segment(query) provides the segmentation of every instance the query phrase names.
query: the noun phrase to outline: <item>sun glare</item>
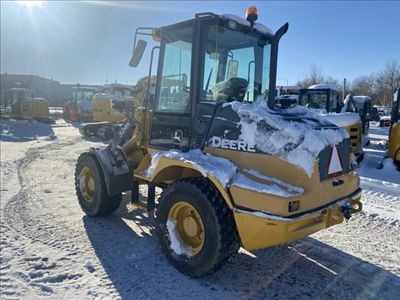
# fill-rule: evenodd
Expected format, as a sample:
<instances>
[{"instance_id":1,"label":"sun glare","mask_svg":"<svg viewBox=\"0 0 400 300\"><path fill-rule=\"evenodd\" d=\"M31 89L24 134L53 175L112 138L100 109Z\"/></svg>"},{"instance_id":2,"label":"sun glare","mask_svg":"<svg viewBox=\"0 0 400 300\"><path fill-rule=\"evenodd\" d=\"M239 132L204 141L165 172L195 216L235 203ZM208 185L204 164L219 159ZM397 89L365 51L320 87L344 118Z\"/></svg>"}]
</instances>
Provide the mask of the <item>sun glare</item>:
<instances>
[{"instance_id":1,"label":"sun glare","mask_svg":"<svg viewBox=\"0 0 400 300\"><path fill-rule=\"evenodd\" d=\"M33 1L17 1L21 4L28 6L28 7L37 6L41 5L43 1L35 1L31 0Z\"/></svg>"}]
</instances>

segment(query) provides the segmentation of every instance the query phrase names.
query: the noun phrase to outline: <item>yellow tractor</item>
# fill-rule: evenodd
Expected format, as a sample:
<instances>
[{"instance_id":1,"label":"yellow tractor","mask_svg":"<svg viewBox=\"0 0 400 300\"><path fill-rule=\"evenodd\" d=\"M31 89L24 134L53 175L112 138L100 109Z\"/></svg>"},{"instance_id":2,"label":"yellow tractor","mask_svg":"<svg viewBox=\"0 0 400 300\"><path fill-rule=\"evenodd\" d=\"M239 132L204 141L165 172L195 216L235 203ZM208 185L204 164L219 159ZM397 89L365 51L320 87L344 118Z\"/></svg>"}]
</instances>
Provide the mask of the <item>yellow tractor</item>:
<instances>
[{"instance_id":1,"label":"yellow tractor","mask_svg":"<svg viewBox=\"0 0 400 300\"><path fill-rule=\"evenodd\" d=\"M351 139L352 151L358 164L364 158L363 145L363 126L362 121L358 113L350 109L350 106L345 106L344 102L347 103L348 97L343 101L341 100L339 92L335 87L327 84L315 84L306 89L300 89L299 98L299 104L316 112L323 118L341 128L347 132Z\"/></svg>"},{"instance_id":2,"label":"yellow tractor","mask_svg":"<svg viewBox=\"0 0 400 300\"><path fill-rule=\"evenodd\" d=\"M113 109L113 102L130 101L134 101L133 94L133 89L126 85L116 83L112 83L104 86L100 92L94 95L92 100L93 122L118 122L124 120L126 117L125 113L115 109Z\"/></svg>"},{"instance_id":3,"label":"yellow tractor","mask_svg":"<svg viewBox=\"0 0 400 300\"><path fill-rule=\"evenodd\" d=\"M2 113L5 116L15 117L19 118L24 117L29 117L37 120L43 122L52 122L49 116L49 111L48 100L41 98L33 98L32 91L29 89L17 87L18 88L11 88L4 91L4 96L2 102Z\"/></svg>"},{"instance_id":4,"label":"yellow tractor","mask_svg":"<svg viewBox=\"0 0 400 300\"><path fill-rule=\"evenodd\" d=\"M93 122L89 123L81 124L79 130L82 135L88 137L99 137L103 139L107 139L109 130L115 130L122 125L127 118L127 111L140 107L142 104L144 92L147 91L147 86L148 78L144 77L138 81L134 88L128 87L130 86L115 83L113 84L106 85L99 91L101 92L94 95L92 100ZM150 81L153 87L155 84L155 76Z\"/></svg>"},{"instance_id":5,"label":"yellow tractor","mask_svg":"<svg viewBox=\"0 0 400 300\"><path fill-rule=\"evenodd\" d=\"M388 141L388 148L387 157L391 158L396 165L400 172L400 90L396 88L394 95L392 106L391 119ZM378 163L378 168L383 168L383 161Z\"/></svg>"},{"instance_id":6,"label":"yellow tractor","mask_svg":"<svg viewBox=\"0 0 400 300\"><path fill-rule=\"evenodd\" d=\"M156 206L155 227L162 250L172 265L189 276L197 277L217 271L241 246L250 251L290 242L342 222L361 210L359 179L352 162L351 143L346 131L320 118L309 110L299 106L283 109L275 107L275 95L278 49L280 39L288 29L287 23L275 33L257 21L257 10L252 6L246 12L246 19L231 15L219 15L212 13L197 13L193 19L159 28L136 30L133 53L129 66L137 67L148 43L137 39L138 35L152 35L160 44L151 50L149 73L151 75L154 55L158 52L158 65L154 97L149 79L142 107L130 110L126 123L113 135L109 145L103 148L92 148L78 157L75 173L75 182L77 197L82 210L91 217L111 214L119 207L123 193L130 192L131 201L150 211ZM148 185L148 194L143 204L139 197L139 185ZM163 189L161 196L155 200L155 186ZM124 135L130 139L122 141Z\"/></svg>"}]
</instances>

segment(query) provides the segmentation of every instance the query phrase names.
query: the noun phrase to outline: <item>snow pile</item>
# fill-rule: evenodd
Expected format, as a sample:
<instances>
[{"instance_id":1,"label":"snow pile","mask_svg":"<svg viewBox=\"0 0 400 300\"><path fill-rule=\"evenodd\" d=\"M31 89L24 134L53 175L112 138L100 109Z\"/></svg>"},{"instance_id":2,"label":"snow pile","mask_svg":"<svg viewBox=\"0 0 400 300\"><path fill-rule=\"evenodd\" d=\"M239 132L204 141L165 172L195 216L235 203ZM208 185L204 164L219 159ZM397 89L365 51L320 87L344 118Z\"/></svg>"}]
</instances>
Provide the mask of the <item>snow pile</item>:
<instances>
[{"instance_id":1,"label":"snow pile","mask_svg":"<svg viewBox=\"0 0 400 300\"><path fill-rule=\"evenodd\" d=\"M336 145L349 136L345 131L334 128L321 128L316 120L319 120L325 126L330 124L322 119L319 115L303 107L299 106L283 110L278 113L270 109L266 104L266 101L262 95L255 103L250 104L235 102L225 104L225 106L230 105L240 118L241 134L239 138L250 145L265 153L279 157L302 169L311 177L314 169L314 163L319 154L325 147Z\"/></svg>"},{"instance_id":2,"label":"snow pile","mask_svg":"<svg viewBox=\"0 0 400 300\"><path fill-rule=\"evenodd\" d=\"M186 247L185 245L180 238L179 233L177 233L176 229L176 225L177 221L173 219L169 218L168 217L167 224L166 222L170 243L170 247L177 255L181 255L183 254L189 257L193 256L191 247Z\"/></svg>"},{"instance_id":3,"label":"snow pile","mask_svg":"<svg viewBox=\"0 0 400 300\"><path fill-rule=\"evenodd\" d=\"M361 120L359 114L355 113L346 112L346 113L335 114L331 114L319 113L320 117L321 117L341 128L346 127L353 125L357 123L361 123Z\"/></svg>"},{"instance_id":4,"label":"snow pile","mask_svg":"<svg viewBox=\"0 0 400 300\"><path fill-rule=\"evenodd\" d=\"M214 156L196 149L188 152L182 152L179 150L173 150L160 152L153 154L151 165L142 175L146 177L151 177L158 164L159 160L163 157L181 161L188 162L196 166L196 169L200 171L205 178L209 174L213 175L225 188L231 181L231 186L236 186L262 193L285 197L300 196L305 191L300 187L294 186L275 178L264 175L254 170L249 170L245 169L244 171L263 181L266 181L270 183L263 183L253 180L242 174L239 174L236 166L227 159Z\"/></svg>"},{"instance_id":5,"label":"snow pile","mask_svg":"<svg viewBox=\"0 0 400 300\"><path fill-rule=\"evenodd\" d=\"M226 186L231 179L235 174L237 170L237 167L227 159L218 157L202 152L198 149L186 152L183 152L179 150L174 150L158 152L153 155L151 165L143 174L143 176L148 177L152 176L157 166L160 159L164 157L176 160L190 163L196 166L197 170L199 170L205 178L209 174L213 175L223 186Z\"/></svg>"}]
</instances>

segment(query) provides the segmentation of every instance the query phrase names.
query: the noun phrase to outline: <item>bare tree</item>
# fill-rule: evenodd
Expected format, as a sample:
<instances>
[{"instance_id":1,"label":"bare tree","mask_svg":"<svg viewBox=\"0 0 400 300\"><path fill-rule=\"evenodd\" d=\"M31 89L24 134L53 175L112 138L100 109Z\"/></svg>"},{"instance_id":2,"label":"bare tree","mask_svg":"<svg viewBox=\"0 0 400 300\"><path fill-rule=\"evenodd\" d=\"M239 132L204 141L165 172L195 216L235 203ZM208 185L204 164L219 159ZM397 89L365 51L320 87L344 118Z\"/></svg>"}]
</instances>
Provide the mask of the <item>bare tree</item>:
<instances>
[{"instance_id":1,"label":"bare tree","mask_svg":"<svg viewBox=\"0 0 400 300\"><path fill-rule=\"evenodd\" d=\"M397 60L392 60L385 64L384 70L377 75L376 80L376 86L379 102L381 104L386 106L390 106L393 98L393 93L396 88L400 88L400 65Z\"/></svg>"},{"instance_id":2,"label":"bare tree","mask_svg":"<svg viewBox=\"0 0 400 300\"><path fill-rule=\"evenodd\" d=\"M376 92L376 75L370 74L372 75L363 75L358 77L353 80L351 87L351 93L354 95L366 95L371 96L375 94Z\"/></svg>"},{"instance_id":3,"label":"bare tree","mask_svg":"<svg viewBox=\"0 0 400 300\"><path fill-rule=\"evenodd\" d=\"M312 64L307 72L304 76L302 80L300 80L295 84L298 86L307 88L308 87L312 85L319 84L328 84L332 85L336 87L340 87L339 81L329 76L325 76L322 71L320 67L315 64Z\"/></svg>"},{"instance_id":4,"label":"bare tree","mask_svg":"<svg viewBox=\"0 0 400 300\"><path fill-rule=\"evenodd\" d=\"M298 81L297 84L297 86L306 87L323 82L324 76L323 77L322 71L320 67L314 64L312 64L306 74L304 74L304 78L303 79Z\"/></svg>"}]
</instances>

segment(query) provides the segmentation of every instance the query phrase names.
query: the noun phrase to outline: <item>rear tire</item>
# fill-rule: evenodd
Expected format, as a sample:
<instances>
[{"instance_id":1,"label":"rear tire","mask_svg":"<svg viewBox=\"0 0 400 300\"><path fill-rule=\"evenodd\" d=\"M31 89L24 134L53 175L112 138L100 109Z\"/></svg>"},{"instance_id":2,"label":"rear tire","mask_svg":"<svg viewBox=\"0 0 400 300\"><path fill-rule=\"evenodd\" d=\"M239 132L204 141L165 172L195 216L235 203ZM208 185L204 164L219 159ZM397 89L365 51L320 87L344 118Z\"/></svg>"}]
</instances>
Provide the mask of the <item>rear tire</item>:
<instances>
[{"instance_id":1,"label":"rear tire","mask_svg":"<svg viewBox=\"0 0 400 300\"><path fill-rule=\"evenodd\" d=\"M83 211L88 215L94 217L108 215L117 210L122 199L122 194L118 194L110 196L108 195L103 173L99 164L94 156L87 152L81 154L78 159L75 172L75 188L79 203ZM89 182L87 178L92 181L86 185L91 186L90 191L85 190L85 183ZM88 173L91 175L84 175Z\"/></svg>"},{"instance_id":2,"label":"rear tire","mask_svg":"<svg viewBox=\"0 0 400 300\"><path fill-rule=\"evenodd\" d=\"M210 182L203 178L188 178L176 182L172 184L162 193L156 213L156 229L162 249L168 261L180 271L192 277L198 277L215 272L223 266L239 249L240 243L232 211L227 205L218 191L214 188ZM180 253L176 251L176 246L171 246L171 223L167 227L167 222L171 220L170 215L176 206L186 202L189 207L193 207L201 218L202 224L204 229L203 240L200 250L194 253ZM172 235L181 237L178 239L190 252L192 248L188 248L178 230L178 224L174 220L172 226L175 226L173 230Z\"/></svg>"}]
</instances>

